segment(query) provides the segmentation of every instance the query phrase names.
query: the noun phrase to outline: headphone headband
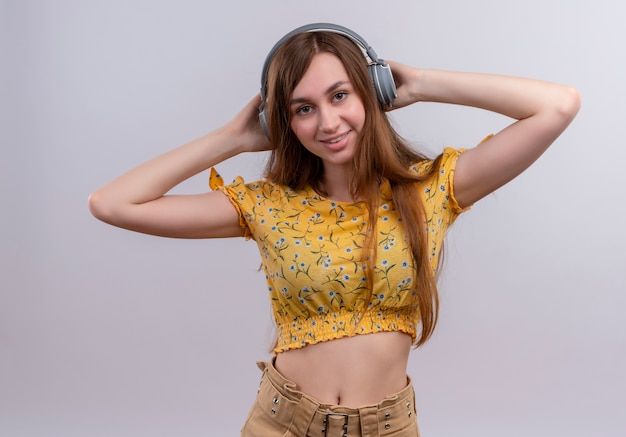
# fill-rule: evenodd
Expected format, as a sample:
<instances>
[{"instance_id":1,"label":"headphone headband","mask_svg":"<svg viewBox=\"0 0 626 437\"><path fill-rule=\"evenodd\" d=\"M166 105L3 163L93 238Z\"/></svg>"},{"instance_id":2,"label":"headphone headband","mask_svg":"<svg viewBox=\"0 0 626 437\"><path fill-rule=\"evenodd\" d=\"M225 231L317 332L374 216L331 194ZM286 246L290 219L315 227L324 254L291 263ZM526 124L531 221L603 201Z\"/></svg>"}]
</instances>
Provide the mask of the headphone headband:
<instances>
[{"instance_id":1,"label":"headphone headband","mask_svg":"<svg viewBox=\"0 0 626 437\"><path fill-rule=\"evenodd\" d=\"M270 64L276 52L283 44L293 36L301 33L310 32L323 32L323 31L336 33L347 37L359 45L364 53L369 58L370 62L378 64L384 64L383 60L379 58L374 50L361 36L347 28L342 26L330 23L311 23L297 28L288 33L277 42L275 44L269 52L263 64L261 82L261 96L264 101L266 97L266 80Z\"/></svg>"}]
</instances>

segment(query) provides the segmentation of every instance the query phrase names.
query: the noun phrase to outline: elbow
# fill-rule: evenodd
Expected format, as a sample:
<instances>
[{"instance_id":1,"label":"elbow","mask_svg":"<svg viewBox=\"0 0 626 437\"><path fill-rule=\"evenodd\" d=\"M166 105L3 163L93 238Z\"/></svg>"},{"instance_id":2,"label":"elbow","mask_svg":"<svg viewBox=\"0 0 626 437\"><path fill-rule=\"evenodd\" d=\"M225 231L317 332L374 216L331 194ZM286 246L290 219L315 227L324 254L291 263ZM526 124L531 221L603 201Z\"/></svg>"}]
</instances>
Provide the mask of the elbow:
<instances>
[{"instance_id":1,"label":"elbow","mask_svg":"<svg viewBox=\"0 0 626 437\"><path fill-rule=\"evenodd\" d=\"M563 96L560 100L559 108L559 112L564 119L565 119L567 124L573 120L577 114L581 106L581 97L579 92L575 87L566 86L564 89Z\"/></svg>"},{"instance_id":2,"label":"elbow","mask_svg":"<svg viewBox=\"0 0 626 437\"><path fill-rule=\"evenodd\" d=\"M102 221L110 224L113 216L113 209L110 203L106 201L106 198L101 191L95 191L89 195L88 200L88 206L89 210L93 216Z\"/></svg>"}]
</instances>

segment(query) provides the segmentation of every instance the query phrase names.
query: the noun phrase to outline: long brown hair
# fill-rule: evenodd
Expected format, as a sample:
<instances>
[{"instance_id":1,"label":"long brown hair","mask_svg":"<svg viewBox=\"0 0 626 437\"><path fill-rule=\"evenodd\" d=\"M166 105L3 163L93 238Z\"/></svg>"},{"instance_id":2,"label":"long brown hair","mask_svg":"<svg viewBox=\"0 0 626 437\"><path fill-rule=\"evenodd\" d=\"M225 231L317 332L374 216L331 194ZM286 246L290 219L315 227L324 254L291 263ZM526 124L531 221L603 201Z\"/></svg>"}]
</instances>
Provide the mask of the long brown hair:
<instances>
[{"instance_id":1,"label":"long brown hair","mask_svg":"<svg viewBox=\"0 0 626 437\"><path fill-rule=\"evenodd\" d=\"M267 98L265 104L269 128L269 137L274 147L268 160L265 176L268 180L297 189L310 185L318 191L324 192L320 184L323 169L322 160L303 147L290 127L290 102L293 91L305 73L315 55L322 52L331 53L340 59L356 92L362 100L365 110L365 122L358 139L352 167L351 190L353 197L364 201L368 209L368 225L362 253L362 261L365 265L368 293L363 311L365 312L371 300L376 256L376 226L378 210L380 203L380 184L387 179L390 183L394 203L402 219L412 254L415 270L415 278L412 300L415 310L416 326L422 327L414 345L419 347L433 334L438 318L438 296L435 276L430 265L427 252L426 226L424 208L415 182L429 178L438 166L438 162L431 166L428 173L419 175L409 170L412 164L428 159L410 147L395 131L376 96L363 54L358 46L347 37L335 33L318 31L299 33L288 40L274 53L267 75Z\"/></svg>"}]
</instances>

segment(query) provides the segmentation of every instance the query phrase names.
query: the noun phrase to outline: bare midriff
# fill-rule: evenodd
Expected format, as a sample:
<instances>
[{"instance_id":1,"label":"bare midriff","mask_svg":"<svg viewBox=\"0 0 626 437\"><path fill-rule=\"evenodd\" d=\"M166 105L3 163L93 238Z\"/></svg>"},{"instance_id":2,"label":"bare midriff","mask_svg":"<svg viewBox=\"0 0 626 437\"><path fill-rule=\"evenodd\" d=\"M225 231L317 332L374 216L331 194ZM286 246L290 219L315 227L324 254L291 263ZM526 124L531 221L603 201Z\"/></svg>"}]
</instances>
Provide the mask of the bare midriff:
<instances>
[{"instance_id":1,"label":"bare midriff","mask_svg":"<svg viewBox=\"0 0 626 437\"><path fill-rule=\"evenodd\" d=\"M298 390L325 404L343 405L349 407L356 407L378 403L387 396L399 392L407 386L407 367L409 354L411 347L411 337L407 334L396 332L381 332L328 341L277 354L275 365L278 371L286 378L296 383Z\"/></svg>"}]
</instances>

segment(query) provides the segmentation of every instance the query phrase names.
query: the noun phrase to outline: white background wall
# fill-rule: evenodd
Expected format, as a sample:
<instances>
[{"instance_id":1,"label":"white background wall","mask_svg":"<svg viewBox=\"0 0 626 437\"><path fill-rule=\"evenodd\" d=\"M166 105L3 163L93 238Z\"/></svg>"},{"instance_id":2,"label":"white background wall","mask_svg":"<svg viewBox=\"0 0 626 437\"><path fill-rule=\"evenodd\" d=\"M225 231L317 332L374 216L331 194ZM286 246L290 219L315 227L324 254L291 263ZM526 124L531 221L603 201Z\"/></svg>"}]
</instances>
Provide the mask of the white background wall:
<instances>
[{"instance_id":1,"label":"white background wall","mask_svg":"<svg viewBox=\"0 0 626 437\"><path fill-rule=\"evenodd\" d=\"M447 260L441 284L442 305L440 329L428 345L412 354L409 370L416 383L421 430L424 436L624 436L626 341L623 312L626 305L624 201L625 122L624 54L626 6L616 0L443 1L284 0L211 2L148 0L5 0L0 2L0 109L1 166L0 209L0 435L12 437L236 436L256 393L258 375L254 360L266 359L273 329L254 243L239 240L177 241L135 234L104 225L89 215L86 202L89 192L138 163L222 125L258 91L260 69L268 49L286 32L308 22L329 21L348 26L363 36L382 57L419 66L529 76L575 85L583 95L583 107L577 119L541 160L518 179L482 201L458 221L448 239ZM468 147L509 122L502 117L470 109L424 103L393 113L401 132L418 146L435 152L447 144ZM240 156L218 167L228 181L239 173L249 179L258 178L265 156ZM207 173L185 183L179 191L197 192L206 190Z\"/></svg>"}]
</instances>

